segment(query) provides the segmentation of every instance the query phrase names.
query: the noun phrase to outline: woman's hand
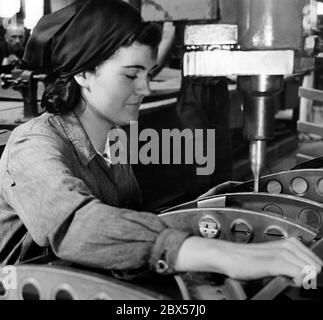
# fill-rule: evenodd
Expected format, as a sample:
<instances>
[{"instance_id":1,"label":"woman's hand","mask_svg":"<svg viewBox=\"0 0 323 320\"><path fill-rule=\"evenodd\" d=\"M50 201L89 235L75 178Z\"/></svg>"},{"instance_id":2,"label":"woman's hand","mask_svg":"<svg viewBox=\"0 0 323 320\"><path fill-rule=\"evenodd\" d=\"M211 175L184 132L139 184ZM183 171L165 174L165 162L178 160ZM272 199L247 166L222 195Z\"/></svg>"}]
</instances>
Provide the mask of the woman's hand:
<instances>
[{"instance_id":1,"label":"woman's hand","mask_svg":"<svg viewBox=\"0 0 323 320\"><path fill-rule=\"evenodd\" d=\"M309 249L293 237L285 240L273 241L264 243L250 244L241 244L220 240L214 240L197 237L191 237L184 242L179 252L176 265L176 271L191 271L212 272L221 273L235 279L246 280L258 279L270 276L283 275L292 278L296 286L301 286L304 276L304 267L309 265L314 267L318 274L321 270L323 262Z\"/></svg>"},{"instance_id":2,"label":"woman's hand","mask_svg":"<svg viewBox=\"0 0 323 320\"><path fill-rule=\"evenodd\" d=\"M234 187L242 183L243 182L233 181L227 181L225 182L220 184L212 188L205 193L199 196L196 200L200 200L207 197L220 194L229 193L233 187Z\"/></svg>"}]
</instances>

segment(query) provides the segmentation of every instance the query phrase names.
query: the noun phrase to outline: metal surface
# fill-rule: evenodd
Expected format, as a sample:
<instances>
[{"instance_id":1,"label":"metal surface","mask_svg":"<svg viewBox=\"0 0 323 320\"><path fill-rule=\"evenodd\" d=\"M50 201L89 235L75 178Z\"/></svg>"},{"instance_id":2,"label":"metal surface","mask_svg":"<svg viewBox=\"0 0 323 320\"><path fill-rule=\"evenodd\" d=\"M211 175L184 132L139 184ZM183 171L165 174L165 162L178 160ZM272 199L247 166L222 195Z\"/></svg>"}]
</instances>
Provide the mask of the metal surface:
<instances>
[{"instance_id":1,"label":"metal surface","mask_svg":"<svg viewBox=\"0 0 323 320\"><path fill-rule=\"evenodd\" d=\"M299 170L291 170L260 177L259 190L261 192L267 192L273 194L288 194L323 203L323 169L303 169ZM232 188L230 191L234 193L239 192L249 192L253 191L254 180L250 180Z\"/></svg>"},{"instance_id":2,"label":"metal surface","mask_svg":"<svg viewBox=\"0 0 323 320\"><path fill-rule=\"evenodd\" d=\"M285 0L281 1L273 0L239 0L238 5L239 12L238 19L238 28L239 40L242 50L255 50L278 49L287 49L300 50L303 46L303 23L304 15L303 10L305 6L310 1L302 0Z\"/></svg>"},{"instance_id":3,"label":"metal surface","mask_svg":"<svg viewBox=\"0 0 323 320\"><path fill-rule=\"evenodd\" d=\"M302 224L314 229L313 231L319 232L320 227L323 225L323 206L314 201L290 195L262 193L247 193L230 193L209 197L199 200L186 203L163 211L163 213L192 208L204 208L225 207L248 210L277 215L293 220L297 223ZM318 234L319 238L323 236L323 234Z\"/></svg>"},{"instance_id":4,"label":"metal surface","mask_svg":"<svg viewBox=\"0 0 323 320\"><path fill-rule=\"evenodd\" d=\"M201 225L206 219L216 224L217 232L213 233L215 238L231 241L246 242L262 242L289 237L293 237L300 238L306 244L311 243L317 234L313 230L285 217L275 215L271 215L267 213L233 208L200 208L198 209L188 209L169 212L159 215L167 224L176 229L189 232L196 235L204 235L200 230ZM251 233L245 237L245 231L238 228L242 224L250 228ZM209 226L203 224L206 228Z\"/></svg>"},{"instance_id":5,"label":"metal surface","mask_svg":"<svg viewBox=\"0 0 323 320\"><path fill-rule=\"evenodd\" d=\"M155 290L153 291L146 290L139 286L123 282L111 277L93 273L65 267L34 265L19 265L15 267L17 278L17 288L7 288L7 290L0 290L0 300L133 300L131 299L142 300L168 299L169 298L160 294ZM0 267L0 274L9 274L5 271L4 267Z\"/></svg>"}]
</instances>

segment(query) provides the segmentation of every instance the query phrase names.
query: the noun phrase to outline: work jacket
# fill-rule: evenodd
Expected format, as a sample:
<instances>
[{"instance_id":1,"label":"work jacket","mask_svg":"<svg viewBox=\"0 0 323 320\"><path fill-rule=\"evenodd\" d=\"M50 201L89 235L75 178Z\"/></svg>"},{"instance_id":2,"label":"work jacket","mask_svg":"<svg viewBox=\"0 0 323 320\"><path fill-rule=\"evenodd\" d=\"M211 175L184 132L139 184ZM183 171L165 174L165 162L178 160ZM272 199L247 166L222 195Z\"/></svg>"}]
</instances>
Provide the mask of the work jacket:
<instances>
[{"instance_id":1,"label":"work jacket","mask_svg":"<svg viewBox=\"0 0 323 320\"><path fill-rule=\"evenodd\" d=\"M146 268L165 273L172 273L179 248L189 234L171 228L156 215L151 213L138 211L140 207L140 192L130 165L124 164L108 164L94 148L79 120L75 114L57 115L45 113L40 116L16 128L11 135L3 153L0 163L0 263L15 264L51 251L61 259L84 265L108 269L124 270L142 268Z\"/></svg>"}]
</instances>

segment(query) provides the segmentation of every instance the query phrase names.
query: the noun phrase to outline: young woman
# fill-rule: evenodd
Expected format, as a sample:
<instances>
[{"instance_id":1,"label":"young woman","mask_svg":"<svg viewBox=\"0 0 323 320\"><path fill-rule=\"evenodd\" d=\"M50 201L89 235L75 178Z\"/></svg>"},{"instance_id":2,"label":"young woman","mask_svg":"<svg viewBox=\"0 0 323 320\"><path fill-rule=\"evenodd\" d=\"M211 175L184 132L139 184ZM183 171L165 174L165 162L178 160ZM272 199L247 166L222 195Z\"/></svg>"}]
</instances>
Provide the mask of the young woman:
<instances>
[{"instance_id":1,"label":"young woman","mask_svg":"<svg viewBox=\"0 0 323 320\"><path fill-rule=\"evenodd\" d=\"M130 165L112 164L104 155L108 132L113 128L137 120L139 107L143 97L149 94L149 77L155 68L160 32L155 25L143 22L138 11L125 2L117 0L102 0L77 2L61 10L42 18L34 30L28 43L24 58L29 67L37 71L50 74L51 80L43 96L42 105L48 111L14 130L7 144L0 163L1 184L0 195L0 263L14 264L51 251L59 258L84 265L119 270L149 269L165 274L177 271L198 271L219 272L238 279L251 279L280 274L292 277L296 284L301 284L303 266L312 264L320 271L323 262L296 239L291 239L260 244L236 244L219 240L210 240L173 229L154 214L140 211L140 193Z\"/></svg>"}]
</instances>

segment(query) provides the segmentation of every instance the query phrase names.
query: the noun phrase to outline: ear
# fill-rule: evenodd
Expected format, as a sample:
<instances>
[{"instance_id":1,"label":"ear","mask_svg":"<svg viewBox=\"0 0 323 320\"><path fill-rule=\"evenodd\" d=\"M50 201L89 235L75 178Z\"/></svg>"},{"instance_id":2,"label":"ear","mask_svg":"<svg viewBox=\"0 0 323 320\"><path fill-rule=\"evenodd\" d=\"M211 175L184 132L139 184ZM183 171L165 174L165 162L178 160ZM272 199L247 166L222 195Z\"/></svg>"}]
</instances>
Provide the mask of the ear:
<instances>
[{"instance_id":1,"label":"ear","mask_svg":"<svg viewBox=\"0 0 323 320\"><path fill-rule=\"evenodd\" d=\"M75 81L79 84L80 87L89 88L90 73L88 72L82 72L75 75L74 76Z\"/></svg>"}]
</instances>

